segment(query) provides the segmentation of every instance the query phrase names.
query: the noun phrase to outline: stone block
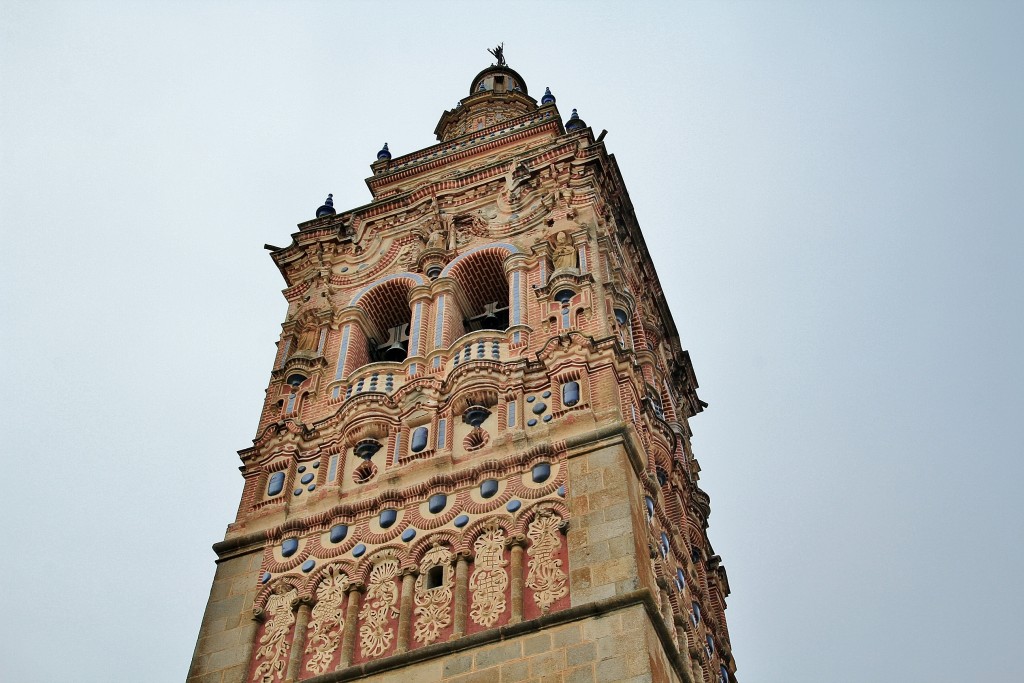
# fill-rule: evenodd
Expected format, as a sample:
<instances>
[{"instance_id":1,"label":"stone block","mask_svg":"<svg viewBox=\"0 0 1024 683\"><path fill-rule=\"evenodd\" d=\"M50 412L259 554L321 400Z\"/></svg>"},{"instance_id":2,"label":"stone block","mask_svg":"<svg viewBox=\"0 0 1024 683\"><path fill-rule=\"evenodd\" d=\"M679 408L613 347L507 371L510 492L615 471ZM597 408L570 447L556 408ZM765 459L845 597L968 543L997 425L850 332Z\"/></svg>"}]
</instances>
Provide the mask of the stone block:
<instances>
[{"instance_id":1,"label":"stone block","mask_svg":"<svg viewBox=\"0 0 1024 683\"><path fill-rule=\"evenodd\" d=\"M559 672L565 670L566 662L565 650L554 651L534 656L529 658L530 673L534 676L542 676L551 672Z\"/></svg>"},{"instance_id":2,"label":"stone block","mask_svg":"<svg viewBox=\"0 0 1024 683\"><path fill-rule=\"evenodd\" d=\"M476 652L475 657L475 666L477 670L497 665L512 659L519 659L522 655L522 640L513 641L487 647Z\"/></svg>"},{"instance_id":3,"label":"stone block","mask_svg":"<svg viewBox=\"0 0 1024 683\"><path fill-rule=\"evenodd\" d=\"M449 680L453 683L494 683L499 677L499 670L495 668L487 670L473 672L458 676ZM412 680L428 680L426 679L418 679L408 677L409 671L398 672L401 677L395 679L396 683L400 682L407 683Z\"/></svg>"},{"instance_id":4,"label":"stone block","mask_svg":"<svg viewBox=\"0 0 1024 683\"><path fill-rule=\"evenodd\" d=\"M571 646L566 649L566 662L567 666L572 667L591 662L597 661L597 650L595 642L587 642Z\"/></svg>"},{"instance_id":5,"label":"stone block","mask_svg":"<svg viewBox=\"0 0 1024 683\"><path fill-rule=\"evenodd\" d=\"M563 679L564 683L593 683L595 679L594 669L594 665L590 664L571 669L565 672Z\"/></svg>"},{"instance_id":6,"label":"stone block","mask_svg":"<svg viewBox=\"0 0 1024 683\"><path fill-rule=\"evenodd\" d=\"M514 683L527 680L529 677L529 669L528 660L522 659L503 664L500 669L500 683Z\"/></svg>"},{"instance_id":7,"label":"stone block","mask_svg":"<svg viewBox=\"0 0 1024 683\"><path fill-rule=\"evenodd\" d=\"M608 683L616 681L621 681L629 675L626 658L622 656L602 660L596 667L596 679L597 683Z\"/></svg>"},{"instance_id":8,"label":"stone block","mask_svg":"<svg viewBox=\"0 0 1024 683\"><path fill-rule=\"evenodd\" d=\"M581 626L578 624L571 624L564 627L560 627L552 632L551 636L553 648L563 648L581 642Z\"/></svg>"},{"instance_id":9,"label":"stone block","mask_svg":"<svg viewBox=\"0 0 1024 683\"><path fill-rule=\"evenodd\" d=\"M470 671L473 665L473 653L466 653L450 656L445 658L444 663L443 674L445 678L457 675Z\"/></svg>"},{"instance_id":10,"label":"stone block","mask_svg":"<svg viewBox=\"0 0 1024 683\"><path fill-rule=\"evenodd\" d=\"M526 638L523 644L523 655L528 656L545 652L551 649L551 637L546 632L539 635Z\"/></svg>"}]
</instances>

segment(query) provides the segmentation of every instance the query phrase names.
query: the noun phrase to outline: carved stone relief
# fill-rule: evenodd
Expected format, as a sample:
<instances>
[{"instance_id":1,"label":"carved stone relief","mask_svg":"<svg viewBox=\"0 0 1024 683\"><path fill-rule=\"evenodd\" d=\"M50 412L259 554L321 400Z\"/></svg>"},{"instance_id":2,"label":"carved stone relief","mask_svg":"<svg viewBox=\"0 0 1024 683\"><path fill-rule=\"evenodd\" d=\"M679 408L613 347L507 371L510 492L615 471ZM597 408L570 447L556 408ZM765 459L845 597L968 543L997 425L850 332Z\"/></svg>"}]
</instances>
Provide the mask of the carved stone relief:
<instances>
[{"instance_id":1,"label":"carved stone relief","mask_svg":"<svg viewBox=\"0 0 1024 683\"><path fill-rule=\"evenodd\" d=\"M488 528L477 538L474 544L475 557L474 570L470 578L469 585L472 596L472 606L470 615L474 622L485 627L490 627L495 623L506 609L505 591L509 581L506 567L508 563L504 558L504 531L496 525Z\"/></svg>"},{"instance_id":2,"label":"carved stone relief","mask_svg":"<svg viewBox=\"0 0 1024 683\"><path fill-rule=\"evenodd\" d=\"M348 577L342 572L329 571L328 576L322 580L316 591L316 603L311 612L311 620L308 626L309 635L306 650L312 655L306 665L307 670L317 675L325 673L341 640L342 633L345 625L344 616L346 593L349 583Z\"/></svg>"},{"instance_id":3,"label":"carved stone relief","mask_svg":"<svg viewBox=\"0 0 1024 683\"><path fill-rule=\"evenodd\" d=\"M561 566L563 561L556 559L562 544L560 528L561 520L552 514L540 514L530 524L527 531L527 537L532 542L527 551L530 558L528 565L528 572L525 585L534 591L534 599L542 613L546 613L556 601L568 593L566 582L567 577Z\"/></svg>"},{"instance_id":4,"label":"carved stone relief","mask_svg":"<svg viewBox=\"0 0 1024 683\"><path fill-rule=\"evenodd\" d=\"M295 616L292 610L292 605L298 595L295 587L285 592L276 592L269 597L265 611L267 617L263 635L259 641L259 645L255 653L255 658L264 660L255 668L253 680L262 683L271 683L275 680L282 680L287 663L290 644L287 639L295 622Z\"/></svg>"},{"instance_id":5,"label":"carved stone relief","mask_svg":"<svg viewBox=\"0 0 1024 683\"><path fill-rule=\"evenodd\" d=\"M440 634L451 622L452 580L450 568L453 557L451 551L442 546L437 546L427 551L419 565L420 572L415 583L414 601L416 606L414 611L416 616L414 638L417 642L428 644L437 639ZM439 586L428 587L429 571L437 567L441 567L441 581Z\"/></svg>"},{"instance_id":6,"label":"carved stone relief","mask_svg":"<svg viewBox=\"0 0 1024 683\"><path fill-rule=\"evenodd\" d=\"M394 636L394 630L390 625L390 620L399 615L397 607L398 599L398 591L395 580L399 572L398 560L385 560L373 568L370 574L367 589L362 608L359 612L361 653L363 657L375 657L386 651L390 646Z\"/></svg>"}]
</instances>

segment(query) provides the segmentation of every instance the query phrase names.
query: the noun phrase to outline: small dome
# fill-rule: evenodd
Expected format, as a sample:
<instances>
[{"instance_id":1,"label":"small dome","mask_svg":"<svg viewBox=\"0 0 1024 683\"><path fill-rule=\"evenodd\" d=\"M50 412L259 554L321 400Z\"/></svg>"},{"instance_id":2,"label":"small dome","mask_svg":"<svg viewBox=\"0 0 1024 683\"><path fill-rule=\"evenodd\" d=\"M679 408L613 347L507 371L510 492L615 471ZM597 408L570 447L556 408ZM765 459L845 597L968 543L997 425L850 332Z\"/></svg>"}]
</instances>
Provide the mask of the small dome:
<instances>
[{"instance_id":1,"label":"small dome","mask_svg":"<svg viewBox=\"0 0 1024 683\"><path fill-rule=\"evenodd\" d=\"M490 91L497 92L517 92L528 95L527 86L523 78L514 70L506 66L498 66L492 65L482 71L473 79L469 94L473 95L478 93Z\"/></svg>"},{"instance_id":2,"label":"small dome","mask_svg":"<svg viewBox=\"0 0 1024 683\"><path fill-rule=\"evenodd\" d=\"M556 98L552 94L549 87L546 87L544 94L541 99L541 104L544 105L556 102Z\"/></svg>"},{"instance_id":3,"label":"small dome","mask_svg":"<svg viewBox=\"0 0 1024 683\"><path fill-rule=\"evenodd\" d=\"M581 119L579 117L575 107L572 111L569 121L566 122L565 126L566 132L572 132L586 128L587 124Z\"/></svg>"},{"instance_id":4,"label":"small dome","mask_svg":"<svg viewBox=\"0 0 1024 683\"><path fill-rule=\"evenodd\" d=\"M317 209L316 216L318 218L329 215L335 215L336 211L333 205L333 195L329 194L324 204Z\"/></svg>"},{"instance_id":5,"label":"small dome","mask_svg":"<svg viewBox=\"0 0 1024 683\"><path fill-rule=\"evenodd\" d=\"M388 143L385 142L381 150L378 151L377 156L377 161L386 160L390 160L392 157L388 147Z\"/></svg>"}]
</instances>

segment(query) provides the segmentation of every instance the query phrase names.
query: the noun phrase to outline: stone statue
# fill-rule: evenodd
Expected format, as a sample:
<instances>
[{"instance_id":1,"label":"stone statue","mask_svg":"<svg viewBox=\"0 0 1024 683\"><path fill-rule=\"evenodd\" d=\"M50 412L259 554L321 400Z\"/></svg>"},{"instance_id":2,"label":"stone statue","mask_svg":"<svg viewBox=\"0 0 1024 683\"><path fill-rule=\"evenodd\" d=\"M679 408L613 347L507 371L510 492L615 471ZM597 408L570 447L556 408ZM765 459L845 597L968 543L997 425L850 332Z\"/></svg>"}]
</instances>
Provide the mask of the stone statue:
<instances>
[{"instance_id":1,"label":"stone statue","mask_svg":"<svg viewBox=\"0 0 1024 683\"><path fill-rule=\"evenodd\" d=\"M426 247L428 249L445 249L446 247L447 237L446 232L439 223L435 223L432 228L428 236Z\"/></svg>"},{"instance_id":2,"label":"stone statue","mask_svg":"<svg viewBox=\"0 0 1024 683\"><path fill-rule=\"evenodd\" d=\"M308 310L301 314L297 321L296 330L296 350L303 350L316 351L319 341L319 326L313 313Z\"/></svg>"},{"instance_id":3,"label":"stone statue","mask_svg":"<svg viewBox=\"0 0 1024 683\"><path fill-rule=\"evenodd\" d=\"M556 236L556 244L552 255L555 271L569 270L575 270L577 266L577 253L575 248L569 243L565 232L559 232Z\"/></svg>"},{"instance_id":4,"label":"stone statue","mask_svg":"<svg viewBox=\"0 0 1024 683\"><path fill-rule=\"evenodd\" d=\"M506 62L503 55L503 42L496 47L492 49L488 49L489 53L496 58L497 62L496 66L501 67L507 66Z\"/></svg>"}]
</instances>

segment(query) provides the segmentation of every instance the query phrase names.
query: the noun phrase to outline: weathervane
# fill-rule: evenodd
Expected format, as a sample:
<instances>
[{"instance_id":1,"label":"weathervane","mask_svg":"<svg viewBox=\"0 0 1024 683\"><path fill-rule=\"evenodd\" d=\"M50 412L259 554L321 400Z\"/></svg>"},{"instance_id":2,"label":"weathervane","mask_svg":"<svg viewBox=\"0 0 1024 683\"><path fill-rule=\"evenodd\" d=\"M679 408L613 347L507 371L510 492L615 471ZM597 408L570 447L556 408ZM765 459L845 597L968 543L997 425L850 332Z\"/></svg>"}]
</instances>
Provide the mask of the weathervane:
<instances>
[{"instance_id":1,"label":"weathervane","mask_svg":"<svg viewBox=\"0 0 1024 683\"><path fill-rule=\"evenodd\" d=\"M503 42L496 47L492 49L488 49L488 52L498 60L496 66L502 67L507 66L503 54Z\"/></svg>"}]
</instances>

